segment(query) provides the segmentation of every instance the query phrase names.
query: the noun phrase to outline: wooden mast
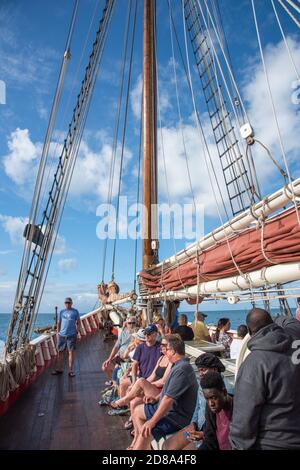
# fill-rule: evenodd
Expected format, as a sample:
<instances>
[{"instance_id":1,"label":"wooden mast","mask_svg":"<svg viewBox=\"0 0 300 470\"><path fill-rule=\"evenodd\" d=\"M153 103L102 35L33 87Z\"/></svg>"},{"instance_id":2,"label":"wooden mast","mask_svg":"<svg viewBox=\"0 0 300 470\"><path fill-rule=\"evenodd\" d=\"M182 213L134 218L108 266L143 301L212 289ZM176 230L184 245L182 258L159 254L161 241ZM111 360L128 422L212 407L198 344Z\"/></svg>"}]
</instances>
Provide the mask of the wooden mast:
<instances>
[{"instance_id":1,"label":"wooden mast","mask_svg":"<svg viewBox=\"0 0 300 470\"><path fill-rule=\"evenodd\" d=\"M143 199L143 269L146 269L157 262L156 256L157 250L157 213L156 209L157 199L157 136L156 131L157 127L156 102L157 89L156 78L156 62L155 39L155 9L156 0L144 0L143 50L143 87L142 110L142 141L143 163Z\"/></svg>"}]
</instances>

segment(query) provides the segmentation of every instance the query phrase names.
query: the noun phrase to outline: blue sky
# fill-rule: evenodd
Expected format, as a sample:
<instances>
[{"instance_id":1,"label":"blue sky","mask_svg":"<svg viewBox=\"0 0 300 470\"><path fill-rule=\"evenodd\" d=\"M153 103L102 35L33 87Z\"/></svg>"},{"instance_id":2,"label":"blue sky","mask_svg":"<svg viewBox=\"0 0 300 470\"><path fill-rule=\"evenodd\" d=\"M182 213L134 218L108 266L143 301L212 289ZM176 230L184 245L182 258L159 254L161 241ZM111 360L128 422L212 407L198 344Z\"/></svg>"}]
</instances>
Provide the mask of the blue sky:
<instances>
[{"instance_id":1,"label":"blue sky","mask_svg":"<svg viewBox=\"0 0 300 470\"><path fill-rule=\"evenodd\" d=\"M2 0L0 7L0 79L6 83L6 104L0 105L0 312L10 312L22 254L22 231L30 208L34 178L51 107L73 6L73 1ZM100 218L96 216L97 205L106 202L107 187L122 48L124 25L128 0L118 0L97 82L69 197L59 235L57 249L53 259L41 311L51 311L56 303L61 303L64 295L71 295L82 312L92 308L96 301L96 284L101 281L103 242L96 237L96 228ZM281 157L268 101L258 50L250 1L220 0L220 7L235 73L258 137L270 148L279 162ZM157 20L159 85L166 165L172 203L192 202L182 148L181 134L179 130L167 6L167 1L159 0ZM265 53L291 171L296 175L298 170L297 155L299 151L299 107L291 102L292 84L297 78L291 66L268 0L256 2ZM81 0L71 50L72 55L52 146L54 163L69 121L104 2L99 2L81 65L78 65L95 6L96 0ZM192 106L179 57L176 51L176 67L184 132L196 201L204 206L204 233L220 225L204 166ZM134 57L122 191L133 203L136 194L141 64L141 21L138 23ZM134 240L118 240L117 245L116 279L123 289L132 289L134 272L133 260ZM262 151L256 151L254 156L264 194L279 188L282 182ZM289 38L289 44L299 68L300 43L298 30L278 5L282 25ZM196 75L193 76L198 105L208 136L210 131ZM167 198L163 165L159 160L159 199L166 202ZM180 2L173 0L175 21L179 36L183 39ZM174 250L172 241L161 241L160 259L172 255ZM110 279L112 242L108 242L106 281ZM187 240L176 240L176 248L181 249ZM141 18L141 0L139 0L139 19Z\"/></svg>"}]
</instances>

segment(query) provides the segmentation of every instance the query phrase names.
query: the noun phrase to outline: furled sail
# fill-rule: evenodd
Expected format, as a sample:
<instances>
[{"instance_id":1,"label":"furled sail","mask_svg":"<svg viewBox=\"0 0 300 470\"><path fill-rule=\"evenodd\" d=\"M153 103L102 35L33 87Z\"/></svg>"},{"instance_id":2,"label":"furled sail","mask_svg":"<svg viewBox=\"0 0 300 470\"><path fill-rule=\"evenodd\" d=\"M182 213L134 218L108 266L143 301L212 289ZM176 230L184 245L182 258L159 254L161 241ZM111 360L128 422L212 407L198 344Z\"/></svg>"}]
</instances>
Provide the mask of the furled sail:
<instances>
[{"instance_id":1,"label":"furled sail","mask_svg":"<svg viewBox=\"0 0 300 470\"><path fill-rule=\"evenodd\" d=\"M162 291L179 290L204 282L227 278L237 275L245 274L274 265L300 261L300 231L295 206L266 221L259 227L250 228L242 233L220 242L209 248L198 253L192 258L165 270L162 268L160 273L152 274L151 269L140 273L141 286L151 293L157 293Z\"/></svg>"}]
</instances>

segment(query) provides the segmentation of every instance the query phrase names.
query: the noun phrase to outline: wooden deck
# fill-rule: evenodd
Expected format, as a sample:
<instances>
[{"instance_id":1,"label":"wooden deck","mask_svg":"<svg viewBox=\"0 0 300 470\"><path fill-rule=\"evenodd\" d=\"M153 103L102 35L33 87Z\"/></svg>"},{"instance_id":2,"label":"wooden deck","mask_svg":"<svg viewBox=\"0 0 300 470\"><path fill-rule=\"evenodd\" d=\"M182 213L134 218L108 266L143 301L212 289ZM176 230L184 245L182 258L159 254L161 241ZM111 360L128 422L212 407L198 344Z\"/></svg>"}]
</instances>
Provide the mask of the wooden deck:
<instances>
[{"instance_id":1,"label":"wooden deck","mask_svg":"<svg viewBox=\"0 0 300 470\"><path fill-rule=\"evenodd\" d=\"M89 336L78 343L75 367L76 374L75 378L69 378L66 371L64 375L56 376L51 375L52 366L48 367L24 393L5 415L0 418L0 450L6 450L77 450L108 450L125 449L131 441L129 432L124 429L123 424L127 418L117 416L111 417L107 415L108 407L99 407L100 392L105 386L106 377L100 370L101 363L108 355L112 347L112 342L104 343L99 333Z\"/></svg>"}]
</instances>

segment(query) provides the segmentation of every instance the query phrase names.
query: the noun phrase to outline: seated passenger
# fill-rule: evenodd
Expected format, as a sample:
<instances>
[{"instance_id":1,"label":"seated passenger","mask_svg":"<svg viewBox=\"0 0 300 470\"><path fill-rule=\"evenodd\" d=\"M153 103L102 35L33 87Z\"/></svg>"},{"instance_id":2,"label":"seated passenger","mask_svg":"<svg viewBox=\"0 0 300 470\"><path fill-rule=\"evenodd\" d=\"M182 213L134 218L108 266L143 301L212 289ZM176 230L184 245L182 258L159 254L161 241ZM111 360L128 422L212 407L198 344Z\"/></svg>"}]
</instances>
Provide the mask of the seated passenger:
<instances>
[{"instance_id":1,"label":"seated passenger","mask_svg":"<svg viewBox=\"0 0 300 470\"><path fill-rule=\"evenodd\" d=\"M115 344L108 358L104 361L102 365L102 369L108 376L111 380L113 370L115 366L115 358L118 356L122 358L124 353L129 345L131 341L132 335L135 331L136 323L136 318L133 316L129 316Z\"/></svg>"},{"instance_id":2,"label":"seated passenger","mask_svg":"<svg viewBox=\"0 0 300 470\"><path fill-rule=\"evenodd\" d=\"M179 334L181 337L183 341L188 341L193 340L194 336L194 332L193 332L192 328L187 325L187 316L184 314L180 314L178 319L179 325L174 331L175 334Z\"/></svg>"},{"instance_id":3,"label":"seated passenger","mask_svg":"<svg viewBox=\"0 0 300 470\"><path fill-rule=\"evenodd\" d=\"M200 382L206 402L205 421L203 429L203 440L201 445L197 450L230 450L231 448L229 437L230 425L232 417L233 407L233 401L232 397L228 395L224 382L220 374L217 372L210 371L201 378Z\"/></svg>"},{"instance_id":4,"label":"seated passenger","mask_svg":"<svg viewBox=\"0 0 300 470\"><path fill-rule=\"evenodd\" d=\"M242 341L247 334L248 333L248 329L246 325L240 325L237 330L237 338L233 339L230 345L230 358L233 359L237 359L238 356L242 345Z\"/></svg>"},{"instance_id":5,"label":"seated passenger","mask_svg":"<svg viewBox=\"0 0 300 470\"><path fill-rule=\"evenodd\" d=\"M122 407L129 404L134 398L139 398L139 400L135 401L135 405L139 404L143 402L143 397L159 400L159 395L168 376L172 365L167 356L166 351L167 342L164 338L161 343L161 350L163 355L159 358L155 367L151 375L147 379L143 378L139 378L135 383L127 394L122 398L121 398L110 405L114 408Z\"/></svg>"},{"instance_id":6,"label":"seated passenger","mask_svg":"<svg viewBox=\"0 0 300 470\"><path fill-rule=\"evenodd\" d=\"M152 373L156 365L158 360L161 355L160 343L157 342L157 335L158 333L156 325L152 324L145 328L144 333L147 340L141 344L137 347L133 356L132 370L132 374L131 378L121 379L120 386L120 398L123 398L126 394L129 387L136 382L136 380L140 377L147 379Z\"/></svg>"},{"instance_id":7,"label":"seated passenger","mask_svg":"<svg viewBox=\"0 0 300 470\"><path fill-rule=\"evenodd\" d=\"M201 445L203 437L203 433L202 429L205 421L205 413L206 403L201 386L199 385L197 401L193 417L192 416L191 424L169 438L165 442L163 446L163 450L196 450ZM196 358L195 365L197 366L200 379L209 371L224 372L225 368L224 366L218 357L211 353L205 353Z\"/></svg>"},{"instance_id":8,"label":"seated passenger","mask_svg":"<svg viewBox=\"0 0 300 470\"><path fill-rule=\"evenodd\" d=\"M193 415L197 398L198 385L195 373L187 358L185 358L185 345L179 335L171 335L166 338L167 343L166 354L173 366L160 395L159 401L155 403L149 403L137 406L132 416L135 432L135 437L131 447L135 450L145 450L150 449L150 443L153 438L158 440L162 437L179 430L189 424Z\"/></svg>"},{"instance_id":9,"label":"seated passenger","mask_svg":"<svg viewBox=\"0 0 300 470\"><path fill-rule=\"evenodd\" d=\"M232 337L228 334L228 330L229 331L231 326L229 318L221 318L218 322L217 328L215 334L213 334L212 339L214 343L223 345L225 349L221 353L221 357L228 358L230 357L230 346L232 341Z\"/></svg>"}]
</instances>

